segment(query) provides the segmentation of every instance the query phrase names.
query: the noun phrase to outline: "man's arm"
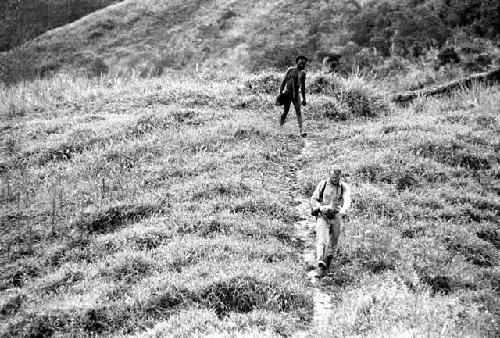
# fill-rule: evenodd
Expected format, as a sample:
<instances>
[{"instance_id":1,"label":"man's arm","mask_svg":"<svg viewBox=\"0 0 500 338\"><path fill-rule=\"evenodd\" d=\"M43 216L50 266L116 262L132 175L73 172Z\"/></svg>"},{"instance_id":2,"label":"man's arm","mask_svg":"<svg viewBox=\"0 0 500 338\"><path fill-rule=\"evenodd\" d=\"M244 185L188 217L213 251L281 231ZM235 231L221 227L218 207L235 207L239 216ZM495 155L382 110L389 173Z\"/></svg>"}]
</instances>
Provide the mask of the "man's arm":
<instances>
[{"instance_id":1,"label":"man's arm","mask_svg":"<svg viewBox=\"0 0 500 338\"><path fill-rule=\"evenodd\" d=\"M303 74L301 81L301 91L303 102L306 102L305 91L305 80L306 74L304 71Z\"/></svg>"},{"instance_id":2,"label":"man's arm","mask_svg":"<svg viewBox=\"0 0 500 338\"><path fill-rule=\"evenodd\" d=\"M351 204L351 191L349 185L344 182L341 182L343 190L342 195L343 200L343 204L339 211L340 214L345 214L348 209L350 208Z\"/></svg>"},{"instance_id":3,"label":"man's arm","mask_svg":"<svg viewBox=\"0 0 500 338\"><path fill-rule=\"evenodd\" d=\"M291 70L291 68L289 68L285 74L285 75L280 86L280 92L279 92L280 94L283 93L284 88L286 84L287 80L289 76L289 74Z\"/></svg>"},{"instance_id":4,"label":"man's arm","mask_svg":"<svg viewBox=\"0 0 500 338\"><path fill-rule=\"evenodd\" d=\"M321 205L320 194L322 187L324 183L325 182L321 181L320 182L317 186L311 198L311 207L313 211L319 209Z\"/></svg>"}]
</instances>

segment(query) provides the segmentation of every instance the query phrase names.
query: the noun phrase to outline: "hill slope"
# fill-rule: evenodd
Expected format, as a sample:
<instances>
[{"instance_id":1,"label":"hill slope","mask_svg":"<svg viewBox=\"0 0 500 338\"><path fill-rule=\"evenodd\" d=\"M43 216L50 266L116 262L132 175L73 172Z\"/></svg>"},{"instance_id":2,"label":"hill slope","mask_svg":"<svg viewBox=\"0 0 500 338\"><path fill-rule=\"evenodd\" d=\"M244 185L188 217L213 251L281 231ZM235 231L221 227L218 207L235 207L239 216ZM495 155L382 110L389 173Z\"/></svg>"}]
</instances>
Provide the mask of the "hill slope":
<instances>
[{"instance_id":1,"label":"hill slope","mask_svg":"<svg viewBox=\"0 0 500 338\"><path fill-rule=\"evenodd\" d=\"M488 54L486 65L499 61L498 50L489 39L496 37L499 6L492 1L484 2L479 6L477 0L462 2L438 0L406 1L377 0L303 1L299 2L288 0L246 2L241 0L177 1L143 0L124 2L104 9L68 25L48 32L10 53L0 55L0 78L9 83L6 68L12 67L10 78L24 78L28 75L45 75L60 69L79 70L98 75L104 72L120 73L135 69L144 75L159 74L165 68L194 68L196 63L204 67L231 67L249 70L260 70L272 67L284 68L290 65L298 53L309 55L314 66L319 65L320 55L334 50L343 52L347 72L354 66L369 67L382 63L385 56L407 57L417 62L419 57L433 48L438 48L446 42L465 48L466 59L484 53ZM478 43L473 37L484 37ZM347 44L351 40L358 44ZM436 55L430 53L430 60Z\"/></svg>"},{"instance_id":2,"label":"hill slope","mask_svg":"<svg viewBox=\"0 0 500 338\"><path fill-rule=\"evenodd\" d=\"M52 0L30 1L5 0L0 3L0 52L6 51L22 44L51 29L65 25L99 9L120 1L121 0L103 0L99 1L89 0Z\"/></svg>"},{"instance_id":3,"label":"hill slope","mask_svg":"<svg viewBox=\"0 0 500 338\"><path fill-rule=\"evenodd\" d=\"M300 52L313 56L320 47L325 48L338 42L333 34L323 41L319 40L348 18L347 12L344 1L331 3L327 1L298 3L289 0L267 1L218 0L206 1L196 0L176 1L143 0L139 1L126 1L107 8L66 26L48 32L23 46L22 55L26 60L24 67L34 66L39 70L55 70L62 67L90 69L97 58L103 60L114 72L143 63L151 68L158 64L168 67L179 68L198 63L208 66L228 64L253 69L260 69L270 66L288 66L295 55ZM311 39L310 32L317 24L323 24L322 33Z\"/></svg>"}]
</instances>

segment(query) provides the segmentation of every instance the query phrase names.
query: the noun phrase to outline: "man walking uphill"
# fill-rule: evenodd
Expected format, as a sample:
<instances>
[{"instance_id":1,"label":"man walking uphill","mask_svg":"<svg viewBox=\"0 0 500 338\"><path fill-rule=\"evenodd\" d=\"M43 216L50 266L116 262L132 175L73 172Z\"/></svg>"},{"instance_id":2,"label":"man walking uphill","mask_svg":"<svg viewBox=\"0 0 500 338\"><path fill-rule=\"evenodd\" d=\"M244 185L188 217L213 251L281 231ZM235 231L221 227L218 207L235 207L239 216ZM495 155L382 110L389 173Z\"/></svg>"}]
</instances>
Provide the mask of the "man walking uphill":
<instances>
[{"instance_id":1,"label":"man walking uphill","mask_svg":"<svg viewBox=\"0 0 500 338\"><path fill-rule=\"evenodd\" d=\"M301 108L301 105L305 106L307 103L305 95L305 68L307 61L307 57L301 55L296 58L296 67L289 68L286 73L280 86L279 103L285 107L280 117L280 127L284 124L291 105L293 102L297 118L300 135L304 138L307 134L303 132ZM301 96L298 94L300 89Z\"/></svg>"},{"instance_id":2,"label":"man walking uphill","mask_svg":"<svg viewBox=\"0 0 500 338\"><path fill-rule=\"evenodd\" d=\"M317 216L316 233L316 253L318 264L317 277L324 277L330 266L331 261L338 242L342 227L342 216L344 216L351 205L350 188L347 183L341 181L341 167L334 165L329 169L329 177L321 181L317 186L312 196L311 201L312 215Z\"/></svg>"}]
</instances>

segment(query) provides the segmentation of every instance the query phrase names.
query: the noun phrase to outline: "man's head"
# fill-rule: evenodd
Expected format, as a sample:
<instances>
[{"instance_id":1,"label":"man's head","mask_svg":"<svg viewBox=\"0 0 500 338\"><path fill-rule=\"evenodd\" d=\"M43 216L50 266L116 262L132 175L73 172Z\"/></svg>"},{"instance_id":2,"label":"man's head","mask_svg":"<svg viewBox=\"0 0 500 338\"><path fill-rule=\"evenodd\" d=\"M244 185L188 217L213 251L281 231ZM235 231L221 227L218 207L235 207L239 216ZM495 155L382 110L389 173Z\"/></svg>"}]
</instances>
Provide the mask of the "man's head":
<instances>
[{"instance_id":1,"label":"man's head","mask_svg":"<svg viewBox=\"0 0 500 338\"><path fill-rule=\"evenodd\" d=\"M342 170L341 170L340 166L336 165L332 165L329 170L329 174L330 182L333 184L337 185L340 183L340 179L342 174Z\"/></svg>"},{"instance_id":2,"label":"man's head","mask_svg":"<svg viewBox=\"0 0 500 338\"><path fill-rule=\"evenodd\" d=\"M307 58L307 57L303 55L298 55L296 59L297 67L299 70L304 70L308 59Z\"/></svg>"}]
</instances>

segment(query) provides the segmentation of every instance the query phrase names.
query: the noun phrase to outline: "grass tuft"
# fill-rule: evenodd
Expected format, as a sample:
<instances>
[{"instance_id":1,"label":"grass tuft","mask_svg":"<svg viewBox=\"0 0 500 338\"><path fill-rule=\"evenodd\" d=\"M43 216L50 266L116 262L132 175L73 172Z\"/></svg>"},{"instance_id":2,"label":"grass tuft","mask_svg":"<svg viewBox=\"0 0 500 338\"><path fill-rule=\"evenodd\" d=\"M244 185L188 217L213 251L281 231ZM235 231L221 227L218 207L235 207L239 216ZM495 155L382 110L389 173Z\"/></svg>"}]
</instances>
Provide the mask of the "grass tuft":
<instances>
[{"instance_id":1,"label":"grass tuft","mask_svg":"<svg viewBox=\"0 0 500 338\"><path fill-rule=\"evenodd\" d=\"M150 217L155 214L159 213L163 210L163 206L160 204L146 204L142 205L121 204L112 206L105 210L89 216L79 221L74 226L79 229L84 229L91 234L95 233L100 234L111 232L127 224L133 223Z\"/></svg>"},{"instance_id":2,"label":"grass tuft","mask_svg":"<svg viewBox=\"0 0 500 338\"><path fill-rule=\"evenodd\" d=\"M231 312L242 313L247 313L256 309L264 309L277 312L288 312L300 304L305 304L308 302L302 296L297 295L281 286L275 285L260 281L252 277L235 277L230 279L215 283L211 285L200 293L199 298L199 302L209 308L214 310L219 317L223 317L228 316Z\"/></svg>"},{"instance_id":3,"label":"grass tuft","mask_svg":"<svg viewBox=\"0 0 500 338\"><path fill-rule=\"evenodd\" d=\"M62 288L64 288L84 279L84 274L79 271L66 271L55 278L47 281L39 289L46 292L60 292Z\"/></svg>"},{"instance_id":4,"label":"grass tuft","mask_svg":"<svg viewBox=\"0 0 500 338\"><path fill-rule=\"evenodd\" d=\"M490 169L491 167L488 159L479 154L474 154L473 150L467 147L464 143L455 140L429 141L424 142L413 148L414 153L417 155L433 159L440 163L446 164L450 166L459 166L474 170L479 170Z\"/></svg>"},{"instance_id":5,"label":"grass tuft","mask_svg":"<svg viewBox=\"0 0 500 338\"><path fill-rule=\"evenodd\" d=\"M62 313L52 314L41 313L39 314L30 314L28 317L10 325L8 329L8 335L11 336L34 337L51 337L58 331L67 327L70 321L69 315L66 315Z\"/></svg>"},{"instance_id":6,"label":"grass tuft","mask_svg":"<svg viewBox=\"0 0 500 338\"><path fill-rule=\"evenodd\" d=\"M451 286L451 281L449 277L445 276L436 276L432 277L428 276L423 276L420 280L424 283L430 286L433 294L442 293L446 295L450 293L452 290L450 284Z\"/></svg>"},{"instance_id":7,"label":"grass tuft","mask_svg":"<svg viewBox=\"0 0 500 338\"><path fill-rule=\"evenodd\" d=\"M112 280L124 281L129 284L137 282L152 271L153 271L154 265L149 261L141 255L128 255L122 258L117 262L113 262L111 266L107 266L102 269L101 274L106 277L108 277Z\"/></svg>"},{"instance_id":8,"label":"grass tuft","mask_svg":"<svg viewBox=\"0 0 500 338\"><path fill-rule=\"evenodd\" d=\"M191 296L188 291L168 290L151 295L146 305L144 310L146 314L151 315L155 317L163 317L167 314L171 312L175 307L189 300Z\"/></svg>"},{"instance_id":9,"label":"grass tuft","mask_svg":"<svg viewBox=\"0 0 500 338\"><path fill-rule=\"evenodd\" d=\"M221 234L228 234L231 232L232 224L228 222L216 219L215 217L210 217L194 220L188 219L180 224L178 224L177 232L180 234L196 234L203 237L212 237L217 236Z\"/></svg>"},{"instance_id":10,"label":"grass tuft","mask_svg":"<svg viewBox=\"0 0 500 338\"><path fill-rule=\"evenodd\" d=\"M253 94L273 94L277 95L279 92L279 88L284 74L272 73L268 73L264 72L259 74L250 76L244 83L245 88L246 88Z\"/></svg>"},{"instance_id":11,"label":"grass tuft","mask_svg":"<svg viewBox=\"0 0 500 338\"><path fill-rule=\"evenodd\" d=\"M444 241L447 245L447 249L455 254L459 254L463 255L466 260L477 266L484 267L490 267L496 265L498 262L497 255L492 248L488 245L484 245L484 242L478 239L470 238L465 240L459 236L453 235L455 236L449 236L444 238Z\"/></svg>"},{"instance_id":12,"label":"grass tuft","mask_svg":"<svg viewBox=\"0 0 500 338\"><path fill-rule=\"evenodd\" d=\"M477 237L485 241L489 242L498 250L500 250L500 237L499 230L491 229L486 229L476 232Z\"/></svg>"},{"instance_id":13,"label":"grass tuft","mask_svg":"<svg viewBox=\"0 0 500 338\"><path fill-rule=\"evenodd\" d=\"M20 294L16 295L6 299L0 305L0 316L10 316L16 314L22 306L24 302L26 299L26 295Z\"/></svg>"},{"instance_id":14,"label":"grass tuft","mask_svg":"<svg viewBox=\"0 0 500 338\"><path fill-rule=\"evenodd\" d=\"M425 228L423 227L415 227L407 229L406 229L402 231L401 236L403 238L408 238L410 239L420 237L424 235L425 233Z\"/></svg>"},{"instance_id":15,"label":"grass tuft","mask_svg":"<svg viewBox=\"0 0 500 338\"><path fill-rule=\"evenodd\" d=\"M14 287L18 288L22 288L27 281L35 277L40 276L41 272L39 267L32 263L24 263L26 264L21 264L5 266L0 273L0 289L8 289Z\"/></svg>"}]
</instances>

